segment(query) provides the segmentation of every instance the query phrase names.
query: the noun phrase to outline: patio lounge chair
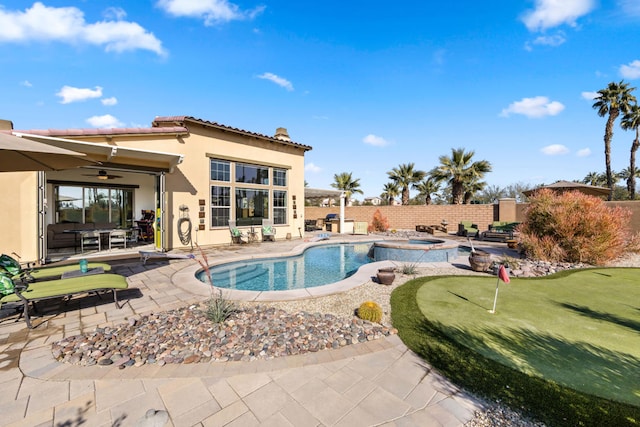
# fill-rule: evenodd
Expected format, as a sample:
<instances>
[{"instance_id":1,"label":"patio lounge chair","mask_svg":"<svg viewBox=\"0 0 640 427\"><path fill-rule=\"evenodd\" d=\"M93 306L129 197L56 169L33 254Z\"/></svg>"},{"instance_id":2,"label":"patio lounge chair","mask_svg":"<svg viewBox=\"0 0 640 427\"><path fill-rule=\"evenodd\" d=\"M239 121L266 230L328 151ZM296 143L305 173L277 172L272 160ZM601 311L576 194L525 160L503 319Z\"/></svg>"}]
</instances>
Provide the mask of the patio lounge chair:
<instances>
[{"instance_id":1,"label":"patio lounge chair","mask_svg":"<svg viewBox=\"0 0 640 427\"><path fill-rule=\"evenodd\" d=\"M267 219L263 219L262 222L261 232L262 234L262 241L275 241L276 230L273 226L273 224L271 220Z\"/></svg>"},{"instance_id":2,"label":"patio lounge chair","mask_svg":"<svg viewBox=\"0 0 640 427\"><path fill-rule=\"evenodd\" d=\"M65 273L81 269L77 263L65 265L57 266L29 267L28 265L24 267L16 260L12 257L3 253L0 257L0 272L5 271L14 281L19 280L26 282L43 281L45 280L58 279ZM88 269L102 268L105 273L111 271L111 265L104 263L88 263Z\"/></svg>"},{"instance_id":3,"label":"patio lounge chair","mask_svg":"<svg viewBox=\"0 0 640 427\"><path fill-rule=\"evenodd\" d=\"M231 237L231 244L235 244L248 243L248 239L247 235L237 228L235 220L229 220L229 229Z\"/></svg>"},{"instance_id":4,"label":"patio lounge chair","mask_svg":"<svg viewBox=\"0 0 640 427\"><path fill-rule=\"evenodd\" d=\"M35 303L46 299L70 297L77 294L86 293L98 293L112 290L116 307L120 309L117 298L117 290L128 289L128 284L124 276L113 274L101 274L42 282L33 283L28 285L16 284L11 291L7 282L12 282L11 278L6 275L2 274L0 278L4 285L3 287L5 295L0 298L0 306L5 303L22 303L23 309L23 315L28 328L32 328L29 312L29 305L31 304L35 310Z\"/></svg>"},{"instance_id":5,"label":"patio lounge chair","mask_svg":"<svg viewBox=\"0 0 640 427\"><path fill-rule=\"evenodd\" d=\"M476 237L478 233L479 229L478 225L472 223L472 221L468 221L464 220L458 224L458 228L457 235L467 237L467 236L472 237Z\"/></svg>"}]
</instances>

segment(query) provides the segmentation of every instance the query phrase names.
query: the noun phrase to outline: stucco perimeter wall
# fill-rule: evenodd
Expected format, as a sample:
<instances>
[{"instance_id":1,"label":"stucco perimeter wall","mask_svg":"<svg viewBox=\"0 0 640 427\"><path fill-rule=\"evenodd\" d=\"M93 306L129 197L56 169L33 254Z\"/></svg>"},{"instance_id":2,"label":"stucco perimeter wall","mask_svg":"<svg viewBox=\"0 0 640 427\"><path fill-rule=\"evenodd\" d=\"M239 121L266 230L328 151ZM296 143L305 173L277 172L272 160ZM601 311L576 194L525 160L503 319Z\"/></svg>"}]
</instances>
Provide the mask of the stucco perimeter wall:
<instances>
[{"instance_id":1,"label":"stucco perimeter wall","mask_svg":"<svg viewBox=\"0 0 640 427\"><path fill-rule=\"evenodd\" d=\"M371 223L375 211L379 209L383 216L388 218L390 229L415 229L415 225L431 225L440 224L444 218L449 224L448 231L456 231L458 223L463 220L469 220L477 224L482 232L487 230L489 224L494 220L513 221L523 222L524 218L524 211L528 204L516 204L515 209L508 201L506 207L503 202L503 215L500 214L500 204L486 205L440 205L418 206L365 206L345 207L345 218ZM629 226L632 233L640 233L640 201L613 201L605 203L610 206L619 206L630 210L632 214ZM305 219L312 219L323 218L329 213L339 214L339 207L305 207ZM514 214L515 218L504 219L504 210Z\"/></svg>"},{"instance_id":2,"label":"stucco perimeter wall","mask_svg":"<svg viewBox=\"0 0 640 427\"><path fill-rule=\"evenodd\" d=\"M381 213L389 222L390 229L407 229L414 230L416 225L440 225L444 218L447 222L449 231L457 231L457 225L460 221L467 220L471 221L478 225L481 230L487 230L490 223L496 218L497 205L427 205L421 206L411 205L409 206L365 206L345 207L345 218L365 222L371 224L375 211L379 209ZM305 207L305 219L312 219L323 218L329 213L339 214L340 207Z\"/></svg>"},{"instance_id":3,"label":"stucco perimeter wall","mask_svg":"<svg viewBox=\"0 0 640 427\"><path fill-rule=\"evenodd\" d=\"M0 246L0 252L10 255L14 252L20 256L23 261L27 262L38 261L38 241L37 172L1 172L0 177L0 186L3 190L0 199Z\"/></svg>"}]
</instances>

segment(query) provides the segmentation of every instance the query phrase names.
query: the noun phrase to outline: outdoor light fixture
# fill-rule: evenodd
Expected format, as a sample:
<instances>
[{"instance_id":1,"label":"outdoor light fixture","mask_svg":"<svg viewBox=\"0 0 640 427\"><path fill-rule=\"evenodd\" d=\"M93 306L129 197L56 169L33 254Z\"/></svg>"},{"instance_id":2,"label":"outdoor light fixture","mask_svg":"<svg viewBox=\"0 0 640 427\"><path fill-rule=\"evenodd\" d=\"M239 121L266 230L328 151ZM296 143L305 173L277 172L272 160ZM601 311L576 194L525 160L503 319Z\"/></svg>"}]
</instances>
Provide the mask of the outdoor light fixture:
<instances>
[{"instance_id":1,"label":"outdoor light fixture","mask_svg":"<svg viewBox=\"0 0 640 427\"><path fill-rule=\"evenodd\" d=\"M100 170L98 173L97 178L101 180L107 180L109 178L106 171L104 170Z\"/></svg>"}]
</instances>

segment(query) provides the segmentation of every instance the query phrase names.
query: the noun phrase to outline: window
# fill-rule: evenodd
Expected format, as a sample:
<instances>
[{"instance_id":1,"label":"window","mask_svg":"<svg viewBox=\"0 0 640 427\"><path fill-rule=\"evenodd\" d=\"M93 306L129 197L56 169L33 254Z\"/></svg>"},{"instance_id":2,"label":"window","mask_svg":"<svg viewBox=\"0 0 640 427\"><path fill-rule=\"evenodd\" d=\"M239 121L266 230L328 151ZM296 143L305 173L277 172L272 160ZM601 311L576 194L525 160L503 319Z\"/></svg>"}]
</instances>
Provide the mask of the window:
<instances>
[{"instance_id":1,"label":"window","mask_svg":"<svg viewBox=\"0 0 640 427\"><path fill-rule=\"evenodd\" d=\"M211 227L227 227L229 219L235 219L238 226L250 226L261 225L263 219L273 219L273 223L281 225L288 223L287 190L287 169L218 159L210 159L211 193Z\"/></svg>"},{"instance_id":2,"label":"window","mask_svg":"<svg viewBox=\"0 0 640 427\"><path fill-rule=\"evenodd\" d=\"M274 190L273 195L273 206L274 204L273 213L273 220L274 224L287 224L287 192Z\"/></svg>"},{"instance_id":3,"label":"window","mask_svg":"<svg viewBox=\"0 0 640 427\"><path fill-rule=\"evenodd\" d=\"M133 190L117 188L54 185L55 209L55 223L73 222L78 223L107 223L130 228L133 224Z\"/></svg>"},{"instance_id":4,"label":"window","mask_svg":"<svg viewBox=\"0 0 640 427\"><path fill-rule=\"evenodd\" d=\"M274 169L273 172L273 185L276 186L283 186L283 187L287 185L286 174L286 170L282 169Z\"/></svg>"},{"instance_id":5,"label":"window","mask_svg":"<svg viewBox=\"0 0 640 427\"><path fill-rule=\"evenodd\" d=\"M229 182L231 181L230 170L230 162L226 161L211 159L211 181L220 181Z\"/></svg>"},{"instance_id":6,"label":"window","mask_svg":"<svg viewBox=\"0 0 640 427\"><path fill-rule=\"evenodd\" d=\"M269 192L265 190L250 189L244 188L238 188L235 190L236 204L236 222L238 226L253 225L260 225L263 218L269 218Z\"/></svg>"},{"instance_id":7,"label":"window","mask_svg":"<svg viewBox=\"0 0 640 427\"><path fill-rule=\"evenodd\" d=\"M230 218L231 198L230 187L222 186L211 186L211 226L216 227L228 226L228 221Z\"/></svg>"},{"instance_id":8,"label":"window","mask_svg":"<svg viewBox=\"0 0 640 427\"><path fill-rule=\"evenodd\" d=\"M236 172L236 182L258 184L265 185L269 185L269 169L266 167L257 166L238 163L235 168Z\"/></svg>"}]
</instances>

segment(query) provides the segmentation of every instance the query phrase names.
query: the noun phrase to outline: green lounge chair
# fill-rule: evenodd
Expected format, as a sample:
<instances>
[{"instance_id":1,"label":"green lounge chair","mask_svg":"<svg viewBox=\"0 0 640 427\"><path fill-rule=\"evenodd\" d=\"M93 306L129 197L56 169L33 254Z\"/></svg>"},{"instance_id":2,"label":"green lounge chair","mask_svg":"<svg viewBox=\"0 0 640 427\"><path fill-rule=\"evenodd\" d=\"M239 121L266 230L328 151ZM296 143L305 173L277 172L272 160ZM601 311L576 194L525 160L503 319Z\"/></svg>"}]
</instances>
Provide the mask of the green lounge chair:
<instances>
[{"instance_id":1,"label":"green lounge chair","mask_svg":"<svg viewBox=\"0 0 640 427\"><path fill-rule=\"evenodd\" d=\"M117 274L99 274L67 279L63 279L32 283L28 285L16 284L13 290L8 289L9 287L7 280L12 281L9 276L2 274L0 278L4 280L4 289L5 295L0 298L0 306L5 303L15 302L22 303L23 307L23 314L28 328L32 328L29 313L29 302L33 305L37 302L43 300L68 296L84 293L97 293L112 290L116 307L121 308L117 299L117 290L121 290L129 288L125 277Z\"/></svg>"},{"instance_id":2,"label":"green lounge chair","mask_svg":"<svg viewBox=\"0 0 640 427\"><path fill-rule=\"evenodd\" d=\"M60 278L65 273L80 269L79 264L73 264L57 266L31 267L23 268L19 262L9 255L3 254L0 257L0 271L4 270L15 280L20 280L28 282L48 280ZM111 265L104 263L88 263L88 269L102 268L105 273L111 271Z\"/></svg>"}]
</instances>

